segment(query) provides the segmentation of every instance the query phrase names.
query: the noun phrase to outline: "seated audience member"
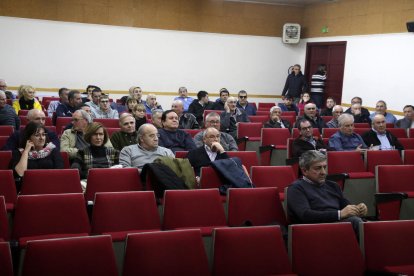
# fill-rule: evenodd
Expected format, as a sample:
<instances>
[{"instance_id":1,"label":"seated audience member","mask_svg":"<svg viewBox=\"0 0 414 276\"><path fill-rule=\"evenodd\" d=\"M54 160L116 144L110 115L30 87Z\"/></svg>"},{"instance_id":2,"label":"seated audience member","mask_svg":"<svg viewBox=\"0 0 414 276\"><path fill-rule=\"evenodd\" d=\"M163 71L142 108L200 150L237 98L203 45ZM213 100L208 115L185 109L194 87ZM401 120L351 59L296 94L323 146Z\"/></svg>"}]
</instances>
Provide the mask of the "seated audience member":
<instances>
[{"instance_id":1,"label":"seated audience member","mask_svg":"<svg viewBox=\"0 0 414 276\"><path fill-rule=\"evenodd\" d=\"M321 134L322 132L322 128L323 128L327 127L324 121L317 113L316 105L312 103L309 103L305 105L304 110L304 114L303 116L298 118L295 124L295 128L299 128L299 123L302 118L307 120L311 123L313 128L318 128Z\"/></svg>"},{"instance_id":2,"label":"seated audience member","mask_svg":"<svg viewBox=\"0 0 414 276\"><path fill-rule=\"evenodd\" d=\"M283 98L283 103L278 103L278 105L281 109L282 112L289 111L295 111L297 116L299 114L299 110L297 106L293 102L293 97L289 95L285 95Z\"/></svg>"},{"instance_id":3,"label":"seated audience member","mask_svg":"<svg viewBox=\"0 0 414 276\"><path fill-rule=\"evenodd\" d=\"M87 105L91 107L91 109L98 110L99 108L99 100L102 95L102 92L100 88L94 88L91 92L91 100L85 103Z\"/></svg>"},{"instance_id":4,"label":"seated audience member","mask_svg":"<svg viewBox=\"0 0 414 276\"><path fill-rule=\"evenodd\" d=\"M217 112L213 112L206 115L205 122L205 127L208 128L212 127L216 129L220 132L220 143L226 152L227 151L238 151L238 147L236 142L235 140L230 134L223 132L220 131L220 116ZM196 134L193 139L197 147L201 147L204 143L203 138L205 131L205 130Z\"/></svg>"},{"instance_id":5,"label":"seated audience member","mask_svg":"<svg viewBox=\"0 0 414 276\"><path fill-rule=\"evenodd\" d=\"M22 137L20 147L12 152L11 168L14 172L15 177L18 179L24 176L25 171L29 169L64 169L64 163L58 148L53 143L48 141L45 127L41 124L33 122L29 122L22 133ZM20 183L17 183L19 189Z\"/></svg>"},{"instance_id":6,"label":"seated audience member","mask_svg":"<svg viewBox=\"0 0 414 276\"><path fill-rule=\"evenodd\" d=\"M159 109L156 109L152 111L152 118L151 116L152 124L158 129L159 129L163 128L162 121L161 123L161 119L163 112L163 111Z\"/></svg>"},{"instance_id":7,"label":"seated audience member","mask_svg":"<svg viewBox=\"0 0 414 276\"><path fill-rule=\"evenodd\" d=\"M84 139L84 134L88 125L92 123L91 117L86 111L82 110L76 110L72 116L72 124L73 124L72 128L64 131L60 139L61 143L61 147L60 150L64 152L68 152L70 160L73 160L76 156L79 150L82 150L90 145ZM109 140L105 146L107 147L113 147Z\"/></svg>"},{"instance_id":8,"label":"seated audience member","mask_svg":"<svg viewBox=\"0 0 414 276\"><path fill-rule=\"evenodd\" d=\"M209 101L208 93L205 91L199 91L197 95L197 99L193 100L189 107L188 112L193 114L196 118L199 125L199 126L203 126L203 119L204 111L213 109L213 103Z\"/></svg>"},{"instance_id":9,"label":"seated audience member","mask_svg":"<svg viewBox=\"0 0 414 276\"><path fill-rule=\"evenodd\" d=\"M386 130L386 120L383 114L378 114L373 117L372 124L372 129L361 135L365 143L370 149L389 150L396 149L400 151L404 149L398 140L393 134Z\"/></svg>"},{"instance_id":10,"label":"seated audience member","mask_svg":"<svg viewBox=\"0 0 414 276\"><path fill-rule=\"evenodd\" d=\"M329 121L326 124L328 128L339 128L338 117L343 113L343 109L342 106L338 105L335 105L332 110L332 114L333 118Z\"/></svg>"},{"instance_id":11,"label":"seated audience member","mask_svg":"<svg viewBox=\"0 0 414 276\"><path fill-rule=\"evenodd\" d=\"M137 143L137 134L135 124L135 120L132 114L126 113L121 114L121 115L119 119L119 123L121 130L113 133L111 137L110 138L111 143L116 150L120 151L126 146L133 145Z\"/></svg>"},{"instance_id":12,"label":"seated audience member","mask_svg":"<svg viewBox=\"0 0 414 276\"><path fill-rule=\"evenodd\" d=\"M125 112L132 113L134 108L138 103L136 99L129 97L128 98L125 105Z\"/></svg>"},{"instance_id":13,"label":"seated audience member","mask_svg":"<svg viewBox=\"0 0 414 276\"><path fill-rule=\"evenodd\" d=\"M152 110L158 109L162 110L162 108L160 104L159 106L156 100L156 95L154 94L148 94L147 98L146 99L145 106L146 110L146 114L152 114Z\"/></svg>"},{"instance_id":14,"label":"seated audience member","mask_svg":"<svg viewBox=\"0 0 414 276\"><path fill-rule=\"evenodd\" d=\"M256 107L248 102L247 99L247 93L245 90L241 90L240 92L239 90L238 96L239 100L237 102L237 107L244 110L248 116L255 115L256 115Z\"/></svg>"},{"instance_id":15,"label":"seated audience member","mask_svg":"<svg viewBox=\"0 0 414 276\"><path fill-rule=\"evenodd\" d=\"M351 113L354 117L354 123L366 123L371 124L371 120L369 116L367 116L361 112L361 105L359 104L353 104L351 107Z\"/></svg>"},{"instance_id":16,"label":"seated audience member","mask_svg":"<svg viewBox=\"0 0 414 276\"><path fill-rule=\"evenodd\" d=\"M82 94L82 102L85 103L92 101L93 101L93 91L101 91L101 90L98 86L94 85L88 85L84 92L80 93Z\"/></svg>"},{"instance_id":17,"label":"seated audience member","mask_svg":"<svg viewBox=\"0 0 414 276\"><path fill-rule=\"evenodd\" d=\"M189 151L187 156L192 166L195 170L196 176L200 176L201 167L209 166L213 160L225 159L229 158L226 152L220 143L220 137L221 137L220 133L217 129L213 127L209 127L204 131L203 136L203 141L204 145Z\"/></svg>"},{"instance_id":18,"label":"seated audience member","mask_svg":"<svg viewBox=\"0 0 414 276\"><path fill-rule=\"evenodd\" d=\"M133 109L132 114L135 119L135 125L136 131L138 130L140 126L146 123L147 123L146 114L146 110L144 105L142 104L136 104ZM162 110L161 113L162 115Z\"/></svg>"},{"instance_id":19,"label":"seated audience member","mask_svg":"<svg viewBox=\"0 0 414 276\"><path fill-rule=\"evenodd\" d=\"M361 106L361 113L364 117L368 117L370 116L370 112L366 108L362 107L362 98L358 97L353 97L351 100L351 107L346 110L345 113L352 114L352 108L351 110L352 105L356 104L360 104Z\"/></svg>"},{"instance_id":20,"label":"seated audience member","mask_svg":"<svg viewBox=\"0 0 414 276\"><path fill-rule=\"evenodd\" d=\"M85 111L86 112L91 116L92 116L92 111L90 110L92 110L90 106L85 104L82 104L80 107L80 109Z\"/></svg>"},{"instance_id":21,"label":"seated audience member","mask_svg":"<svg viewBox=\"0 0 414 276\"><path fill-rule=\"evenodd\" d=\"M3 146L2 150L9 150L11 151L16 149L19 148L22 135L22 134L19 130L15 130L9 137L6 142L7 143ZM30 110L29 110L27 115L28 123L33 122L43 125L45 124L46 117L43 111L41 111L37 109L32 109ZM60 144L59 139L56 133L45 129L45 132L47 136L48 141L52 142L56 147L59 151L60 147Z\"/></svg>"},{"instance_id":22,"label":"seated audience member","mask_svg":"<svg viewBox=\"0 0 414 276\"><path fill-rule=\"evenodd\" d=\"M340 129L334 134L329 138L329 147L337 151L354 151L354 150L362 152L366 150L367 147L362 138L358 133L354 133L354 117L347 113L343 113L345 114L340 115L338 119Z\"/></svg>"},{"instance_id":23,"label":"seated audience member","mask_svg":"<svg viewBox=\"0 0 414 276\"><path fill-rule=\"evenodd\" d=\"M71 166L71 167L79 170L81 179L87 179L89 169L94 168L109 168L119 163L119 151L111 147L106 147L105 144L109 141L109 137L107 132L104 126L100 123L90 123L86 128L84 135L84 139L88 145L81 150L79 150Z\"/></svg>"},{"instance_id":24,"label":"seated audience member","mask_svg":"<svg viewBox=\"0 0 414 276\"><path fill-rule=\"evenodd\" d=\"M370 116L371 121L372 121L375 115L380 114L384 116L385 118L386 123L390 123L394 124L397 122L397 118L391 113L387 112L387 105L385 101L381 100L376 103L375 112L373 112Z\"/></svg>"},{"instance_id":25,"label":"seated audience member","mask_svg":"<svg viewBox=\"0 0 414 276\"><path fill-rule=\"evenodd\" d=\"M68 102L59 105L56 110L56 117L72 117L72 114L77 110L78 110L82 103L81 93L77 90L71 90L68 94Z\"/></svg>"},{"instance_id":26,"label":"seated audience member","mask_svg":"<svg viewBox=\"0 0 414 276\"><path fill-rule=\"evenodd\" d=\"M320 112L320 116L333 116L333 108L336 104L333 98L332 97L328 97L326 100L326 105L324 109Z\"/></svg>"},{"instance_id":27,"label":"seated audience member","mask_svg":"<svg viewBox=\"0 0 414 276\"><path fill-rule=\"evenodd\" d=\"M239 122L250 122L247 115L244 111L244 110L237 108L236 103L237 103L235 98L233 97L228 97L225 106L225 111L220 114L221 127L221 131L228 133L237 140L237 126Z\"/></svg>"},{"instance_id":28,"label":"seated audience member","mask_svg":"<svg viewBox=\"0 0 414 276\"><path fill-rule=\"evenodd\" d=\"M297 105L300 113L303 113L304 111L304 107L309 103L314 103L311 101L310 94L306 92L304 92L303 94L302 92L301 98Z\"/></svg>"},{"instance_id":29,"label":"seated audience member","mask_svg":"<svg viewBox=\"0 0 414 276\"><path fill-rule=\"evenodd\" d=\"M42 107L40 103L35 97L35 90L32 86L26 85L21 85L18 89L18 91L19 99L16 99L13 103L13 107L17 115L19 112L19 110L28 110L35 109L42 110Z\"/></svg>"},{"instance_id":30,"label":"seated audience member","mask_svg":"<svg viewBox=\"0 0 414 276\"><path fill-rule=\"evenodd\" d=\"M102 95L99 100L99 109L92 109L92 116L95 120L96 118L100 119L119 119L119 115L117 110L115 110L110 107L109 98L107 95Z\"/></svg>"},{"instance_id":31,"label":"seated audience member","mask_svg":"<svg viewBox=\"0 0 414 276\"><path fill-rule=\"evenodd\" d=\"M225 88L221 88L219 92L219 98L214 102L213 109L216 110L225 110L225 103L226 103L229 96L229 91Z\"/></svg>"},{"instance_id":32,"label":"seated audience member","mask_svg":"<svg viewBox=\"0 0 414 276\"><path fill-rule=\"evenodd\" d=\"M0 125L8 125L13 126L16 131L20 128L20 120L15 111L11 106L7 104L7 97L4 91L0 90Z\"/></svg>"},{"instance_id":33,"label":"seated audience member","mask_svg":"<svg viewBox=\"0 0 414 276\"><path fill-rule=\"evenodd\" d=\"M159 138L159 134L157 128L151 124L144 124L139 128L137 133L138 139L138 143L134 145L127 146L122 149L120 153L119 163L124 167L135 167L141 169L146 163L152 163L156 158L166 156L174 158L174 153L169 149L162 147L158 145Z\"/></svg>"},{"instance_id":34,"label":"seated audience member","mask_svg":"<svg viewBox=\"0 0 414 276\"><path fill-rule=\"evenodd\" d=\"M290 122L281 118L282 112L281 108L278 106L273 106L270 110L270 120L268 121L264 124L264 128L287 128L291 131L291 127Z\"/></svg>"},{"instance_id":35,"label":"seated audience member","mask_svg":"<svg viewBox=\"0 0 414 276\"><path fill-rule=\"evenodd\" d=\"M179 96L174 98L174 101L179 100L183 103L184 112L187 112L190 105L194 100L193 98L188 96L188 92L186 87L180 87L178 91L179 95Z\"/></svg>"},{"instance_id":36,"label":"seated audience member","mask_svg":"<svg viewBox=\"0 0 414 276\"><path fill-rule=\"evenodd\" d=\"M293 157L299 157L305 152L311 150L317 150L324 153L327 151L327 146L323 142L323 140L319 137L313 137L313 128L310 122L306 119L302 119L299 123L300 136L294 140L292 147L292 152Z\"/></svg>"},{"instance_id":37,"label":"seated audience member","mask_svg":"<svg viewBox=\"0 0 414 276\"><path fill-rule=\"evenodd\" d=\"M180 101L182 100L174 100L172 104L171 109L178 115L179 119L179 128L182 129L198 129L200 128L195 116L193 114L184 112L184 107L183 102Z\"/></svg>"},{"instance_id":38,"label":"seated audience member","mask_svg":"<svg viewBox=\"0 0 414 276\"><path fill-rule=\"evenodd\" d=\"M47 110L48 116L48 117L53 118L54 113L59 105L59 104L63 104L68 103L68 97L69 89L65 88L60 88L58 92L58 93L60 99L56 101L52 101L50 102Z\"/></svg>"},{"instance_id":39,"label":"seated audience member","mask_svg":"<svg viewBox=\"0 0 414 276\"><path fill-rule=\"evenodd\" d=\"M413 118L414 114L414 106L410 105L407 105L403 107L404 118L400 119L395 123L395 127L398 128L403 128L405 129L414 128L414 122Z\"/></svg>"},{"instance_id":40,"label":"seated audience member","mask_svg":"<svg viewBox=\"0 0 414 276\"><path fill-rule=\"evenodd\" d=\"M162 115L161 121L164 127L158 131L160 135L159 140L159 145L166 148L170 149L174 153L177 151L188 151L192 149L197 148L196 147L190 135L184 131L178 128L178 115L172 110L166 110Z\"/></svg>"},{"instance_id":41,"label":"seated audience member","mask_svg":"<svg viewBox=\"0 0 414 276\"><path fill-rule=\"evenodd\" d=\"M327 160L326 155L318 151L311 150L305 152L301 157L299 163L303 176L290 185L287 191L287 212L292 223L306 224L313 223L350 222L351 222L355 232L358 234L359 225L362 221L360 217L366 216L367 212L367 207L363 202L353 206L344 196L338 184L332 181L326 180L327 172Z\"/></svg>"},{"instance_id":42,"label":"seated audience member","mask_svg":"<svg viewBox=\"0 0 414 276\"><path fill-rule=\"evenodd\" d=\"M6 81L4 79L0 79L0 90L5 91L3 92L7 91L8 86L7 85Z\"/></svg>"},{"instance_id":43,"label":"seated audience member","mask_svg":"<svg viewBox=\"0 0 414 276\"><path fill-rule=\"evenodd\" d=\"M138 104L142 104L146 103L142 100L142 90L140 87L136 86L133 86L129 88L129 95L127 96L123 96L121 99L121 104L124 105L126 104L128 98L132 98L136 100Z\"/></svg>"}]
</instances>

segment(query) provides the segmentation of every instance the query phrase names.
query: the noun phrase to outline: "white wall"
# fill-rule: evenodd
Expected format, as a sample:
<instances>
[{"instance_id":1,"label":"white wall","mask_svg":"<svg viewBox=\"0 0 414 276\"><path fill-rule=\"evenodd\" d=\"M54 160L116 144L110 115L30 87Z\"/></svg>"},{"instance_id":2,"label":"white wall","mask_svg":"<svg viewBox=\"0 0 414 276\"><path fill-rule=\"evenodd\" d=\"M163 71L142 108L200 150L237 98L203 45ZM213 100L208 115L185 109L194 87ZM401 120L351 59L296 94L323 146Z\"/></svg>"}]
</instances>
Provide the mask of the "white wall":
<instances>
[{"instance_id":1,"label":"white wall","mask_svg":"<svg viewBox=\"0 0 414 276\"><path fill-rule=\"evenodd\" d=\"M402 34L370 35L308 39L307 42L343 41L347 41L346 57L342 99L344 103L350 103L351 98L355 96L361 96L363 99L363 104L374 108L377 100L386 100L389 110L402 111L403 106L407 104L414 104L414 33L400 33Z\"/></svg>"},{"instance_id":2,"label":"white wall","mask_svg":"<svg viewBox=\"0 0 414 276\"><path fill-rule=\"evenodd\" d=\"M269 102L275 99L255 98L254 95L280 95L287 75L287 70L290 65L297 63L305 65L306 42L347 41L347 47L343 91L343 102L348 104L353 96L360 95L364 101L364 105L374 107L377 100L382 99L386 101L390 110L401 111L404 104L414 104L414 79L413 75L414 53L414 34L410 33L302 39L299 45L286 45L281 42L281 38L170 31L26 19L7 17L0 17L0 31L3 39L0 45L0 77L8 81L9 86L17 86L21 84L30 84L36 87L47 88L67 87L81 89L90 84L96 84L105 90L126 90L133 85L140 85L145 91L166 92L176 92L179 86L185 86L192 92L203 90L215 93L222 87L226 87L233 93L245 88L253 101ZM158 97L165 108L171 103L171 96ZM115 99L122 95L114 95Z\"/></svg>"},{"instance_id":3,"label":"white wall","mask_svg":"<svg viewBox=\"0 0 414 276\"><path fill-rule=\"evenodd\" d=\"M236 92L242 89L246 90L251 94L279 95L282 90L288 67L297 62L293 57L297 55L300 47L283 44L280 38L171 31L73 23L5 17L0 17L0 32L6 43L0 43L0 58L2 65L0 69L0 77L8 81L9 86L17 86L23 83L45 88L56 87L83 88L90 84L96 84L105 90L126 90L133 85L139 85L146 91L176 92L180 86L185 86L191 91L205 90L209 92L216 92L224 86L231 92ZM169 103L170 97L163 101Z\"/></svg>"}]
</instances>

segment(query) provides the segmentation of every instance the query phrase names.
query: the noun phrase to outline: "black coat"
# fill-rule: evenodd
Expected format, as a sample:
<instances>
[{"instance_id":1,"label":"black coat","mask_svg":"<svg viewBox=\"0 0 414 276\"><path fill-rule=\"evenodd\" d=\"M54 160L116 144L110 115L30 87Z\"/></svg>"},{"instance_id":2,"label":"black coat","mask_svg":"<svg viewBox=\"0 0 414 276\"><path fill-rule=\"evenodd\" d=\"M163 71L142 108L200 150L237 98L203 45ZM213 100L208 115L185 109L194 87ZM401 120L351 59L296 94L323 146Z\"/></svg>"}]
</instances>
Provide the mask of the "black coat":
<instances>
[{"instance_id":1,"label":"black coat","mask_svg":"<svg viewBox=\"0 0 414 276\"><path fill-rule=\"evenodd\" d=\"M297 75L296 76L293 72L287 77L285 85L283 90L282 93L283 96L287 94L295 98L300 98L300 95L308 90L308 85L305 77L301 72Z\"/></svg>"},{"instance_id":2,"label":"black coat","mask_svg":"<svg viewBox=\"0 0 414 276\"><path fill-rule=\"evenodd\" d=\"M200 177L201 167L206 167L211 165L211 161L205 149L204 145L202 146L197 148L189 151L187 157L189 160L192 166L195 170L196 175ZM229 158L229 157L225 151L224 153L218 154L217 155L215 160L225 159Z\"/></svg>"},{"instance_id":3,"label":"black coat","mask_svg":"<svg viewBox=\"0 0 414 276\"><path fill-rule=\"evenodd\" d=\"M314 140L317 142L315 146L299 137L295 139L292 145L292 157L299 157L305 152L311 150L328 149L328 147L322 142L324 141L319 138Z\"/></svg>"},{"instance_id":4,"label":"black coat","mask_svg":"<svg viewBox=\"0 0 414 276\"><path fill-rule=\"evenodd\" d=\"M380 141L378 138L376 133L372 130L372 129L362 134L361 136L368 147L372 145L374 146L378 146L381 145ZM396 147L394 148L400 151L405 149L404 148L398 140L393 134L388 131L386 131L386 136L388 139L390 143L390 145Z\"/></svg>"},{"instance_id":5,"label":"black coat","mask_svg":"<svg viewBox=\"0 0 414 276\"><path fill-rule=\"evenodd\" d=\"M196 118L197 122L198 122L199 126L203 126L203 118L204 110L212 110L213 108L213 102L209 102L203 106L200 104L198 99L196 99L189 105L188 112L188 113L192 113Z\"/></svg>"}]
</instances>

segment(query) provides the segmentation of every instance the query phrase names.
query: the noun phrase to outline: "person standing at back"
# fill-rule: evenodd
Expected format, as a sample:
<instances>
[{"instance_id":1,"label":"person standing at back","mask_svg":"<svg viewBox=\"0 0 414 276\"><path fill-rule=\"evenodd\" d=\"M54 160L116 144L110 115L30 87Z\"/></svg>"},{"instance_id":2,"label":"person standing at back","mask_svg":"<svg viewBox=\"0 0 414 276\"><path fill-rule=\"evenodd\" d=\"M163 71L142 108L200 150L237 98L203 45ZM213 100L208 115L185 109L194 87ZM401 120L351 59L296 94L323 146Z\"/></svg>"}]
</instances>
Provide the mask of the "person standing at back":
<instances>
[{"instance_id":1,"label":"person standing at back","mask_svg":"<svg viewBox=\"0 0 414 276\"><path fill-rule=\"evenodd\" d=\"M294 103L298 103L299 100L302 93L307 92L308 86L305 76L303 75L301 71L301 67L299 64L295 64L293 67L291 74L287 77L284 88L282 92L282 96L290 95L294 99Z\"/></svg>"},{"instance_id":2,"label":"person standing at back","mask_svg":"<svg viewBox=\"0 0 414 276\"><path fill-rule=\"evenodd\" d=\"M316 105L318 109L322 108L323 104L323 98L325 90L327 75L326 77L327 71L327 66L324 64L319 64L316 73L312 75L311 84L310 95L311 93L311 99Z\"/></svg>"}]
</instances>

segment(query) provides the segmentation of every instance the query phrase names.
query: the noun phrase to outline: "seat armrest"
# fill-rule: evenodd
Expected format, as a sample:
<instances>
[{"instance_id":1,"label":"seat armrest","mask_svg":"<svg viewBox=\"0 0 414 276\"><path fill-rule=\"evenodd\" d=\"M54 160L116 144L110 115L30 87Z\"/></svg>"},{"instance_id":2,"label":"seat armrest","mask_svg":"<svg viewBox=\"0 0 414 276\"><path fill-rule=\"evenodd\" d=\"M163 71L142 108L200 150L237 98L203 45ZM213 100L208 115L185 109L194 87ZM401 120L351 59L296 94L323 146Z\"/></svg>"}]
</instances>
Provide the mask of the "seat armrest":
<instances>
[{"instance_id":1,"label":"seat armrest","mask_svg":"<svg viewBox=\"0 0 414 276\"><path fill-rule=\"evenodd\" d=\"M346 173L340 173L336 174L328 174L326 178L328 180L336 182L340 181L344 181L349 178L349 175Z\"/></svg>"},{"instance_id":2,"label":"seat armrest","mask_svg":"<svg viewBox=\"0 0 414 276\"><path fill-rule=\"evenodd\" d=\"M236 141L237 144L242 144L240 143L246 142L250 139L249 138L248 136L244 136L244 137L237 138Z\"/></svg>"},{"instance_id":3,"label":"seat armrest","mask_svg":"<svg viewBox=\"0 0 414 276\"><path fill-rule=\"evenodd\" d=\"M408 198L408 195L406 193L402 192L397 192L393 193L377 193L375 194L375 198L376 204L388 202L393 201L400 201Z\"/></svg>"},{"instance_id":4,"label":"seat armrest","mask_svg":"<svg viewBox=\"0 0 414 276\"><path fill-rule=\"evenodd\" d=\"M275 147L274 145L267 145L265 146L260 146L259 148L259 152L262 153L269 151L271 151L276 148Z\"/></svg>"}]
</instances>

